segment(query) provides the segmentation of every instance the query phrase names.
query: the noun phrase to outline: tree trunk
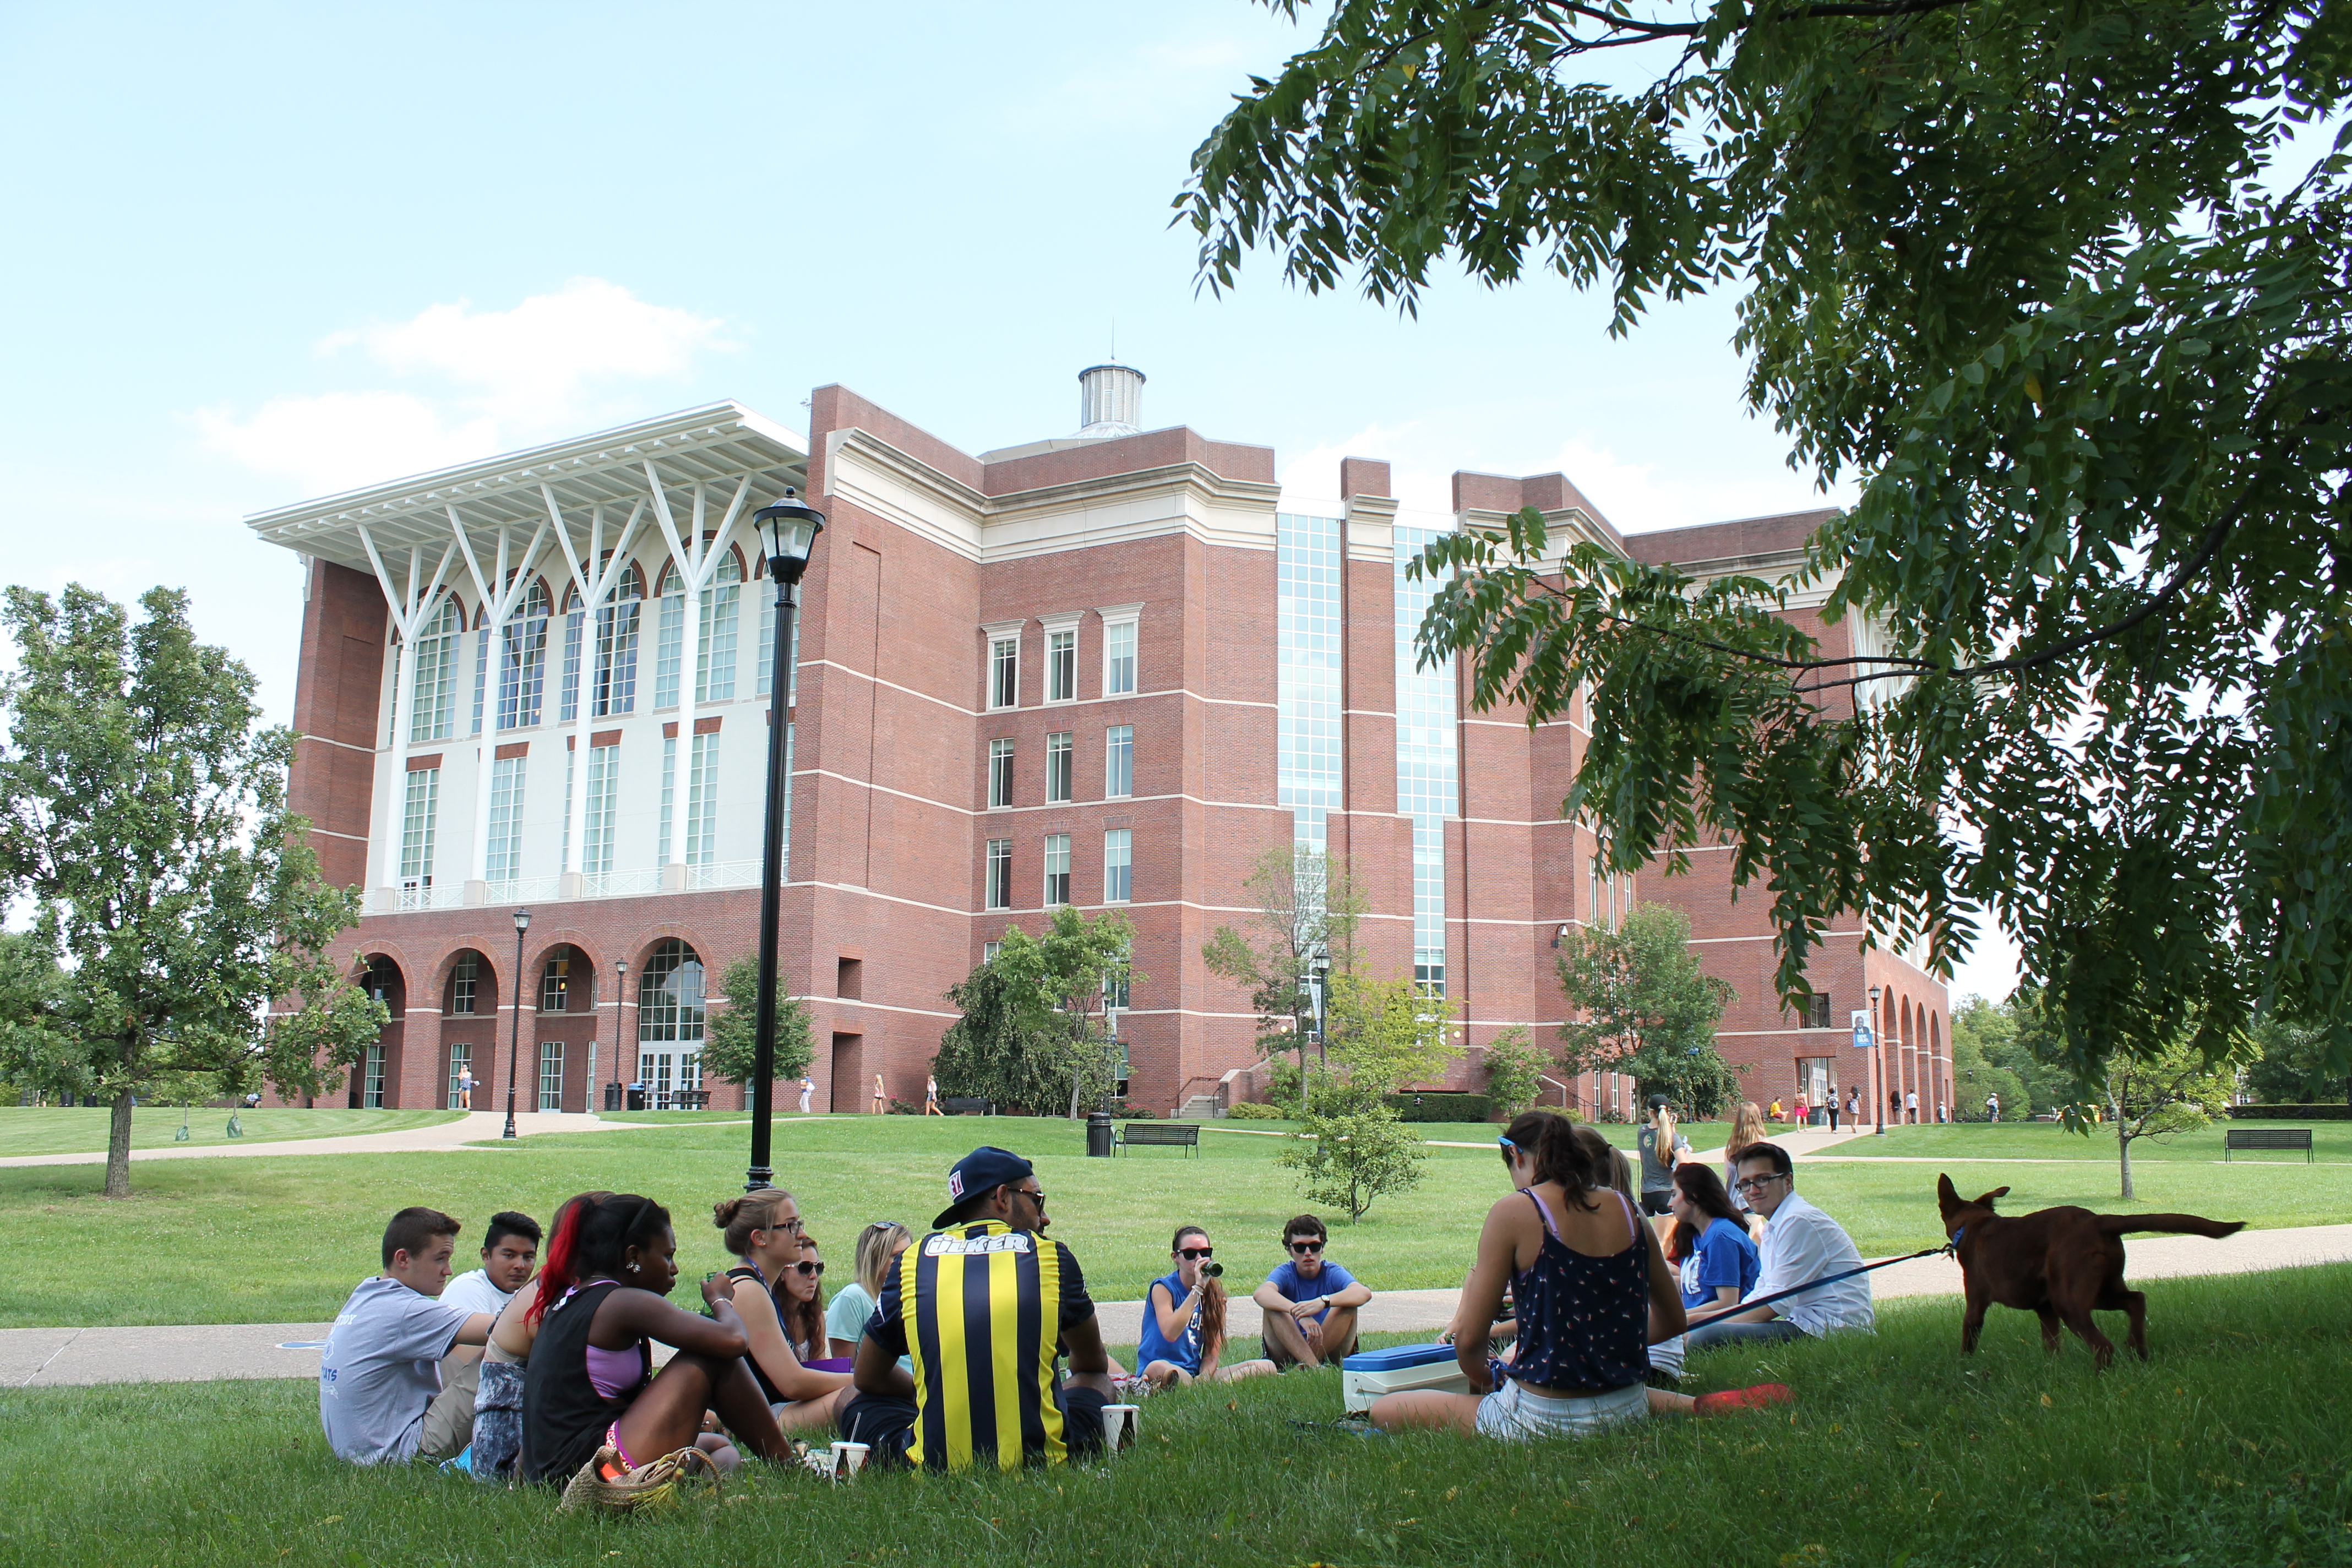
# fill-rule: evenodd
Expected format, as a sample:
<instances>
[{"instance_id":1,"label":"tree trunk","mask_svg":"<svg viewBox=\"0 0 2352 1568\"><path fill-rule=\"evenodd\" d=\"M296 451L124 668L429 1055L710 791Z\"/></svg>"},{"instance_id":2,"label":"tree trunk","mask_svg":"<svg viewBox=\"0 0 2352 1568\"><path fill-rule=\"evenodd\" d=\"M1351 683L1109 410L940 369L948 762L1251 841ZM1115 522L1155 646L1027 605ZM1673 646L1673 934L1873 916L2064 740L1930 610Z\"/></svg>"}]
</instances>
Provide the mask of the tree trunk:
<instances>
[{"instance_id":1,"label":"tree trunk","mask_svg":"<svg viewBox=\"0 0 2352 1568\"><path fill-rule=\"evenodd\" d=\"M127 1089L119 1093L111 1108L110 1132L103 1192L106 1196L118 1198L130 1196L129 1169L134 1096Z\"/></svg>"},{"instance_id":2,"label":"tree trunk","mask_svg":"<svg viewBox=\"0 0 2352 1568\"><path fill-rule=\"evenodd\" d=\"M2118 1113L2116 1119L2116 1134L2118 1139L2121 1178L2121 1198L2126 1201L2135 1201L2135 1194L2129 1151L2131 1137L2123 1116Z\"/></svg>"}]
</instances>

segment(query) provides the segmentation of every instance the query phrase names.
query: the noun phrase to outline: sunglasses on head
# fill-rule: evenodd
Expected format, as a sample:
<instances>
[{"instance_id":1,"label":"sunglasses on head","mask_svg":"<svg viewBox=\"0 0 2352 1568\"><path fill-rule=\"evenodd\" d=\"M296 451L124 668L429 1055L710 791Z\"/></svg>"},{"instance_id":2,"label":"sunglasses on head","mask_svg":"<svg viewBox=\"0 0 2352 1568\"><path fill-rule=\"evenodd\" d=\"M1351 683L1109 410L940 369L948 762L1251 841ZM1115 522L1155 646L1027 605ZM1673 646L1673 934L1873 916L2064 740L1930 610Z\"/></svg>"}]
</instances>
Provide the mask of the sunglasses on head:
<instances>
[{"instance_id":1,"label":"sunglasses on head","mask_svg":"<svg viewBox=\"0 0 2352 1568\"><path fill-rule=\"evenodd\" d=\"M1325 1247L1325 1242L1320 1240L1298 1240L1289 1243L1290 1250L1295 1254L1304 1256L1321 1252Z\"/></svg>"},{"instance_id":2,"label":"sunglasses on head","mask_svg":"<svg viewBox=\"0 0 2352 1568\"><path fill-rule=\"evenodd\" d=\"M825 1269L825 1263L821 1260L797 1262L789 1266L804 1277L821 1277Z\"/></svg>"},{"instance_id":3,"label":"sunglasses on head","mask_svg":"<svg viewBox=\"0 0 2352 1568\"><path fill-rule=\"evenodd\" d=\"M1213 1257L1213 1247L1204 1247L1179 1248L1179 1256L1187 1260L1205 1259Z\"/></svg>"}]
</instances>

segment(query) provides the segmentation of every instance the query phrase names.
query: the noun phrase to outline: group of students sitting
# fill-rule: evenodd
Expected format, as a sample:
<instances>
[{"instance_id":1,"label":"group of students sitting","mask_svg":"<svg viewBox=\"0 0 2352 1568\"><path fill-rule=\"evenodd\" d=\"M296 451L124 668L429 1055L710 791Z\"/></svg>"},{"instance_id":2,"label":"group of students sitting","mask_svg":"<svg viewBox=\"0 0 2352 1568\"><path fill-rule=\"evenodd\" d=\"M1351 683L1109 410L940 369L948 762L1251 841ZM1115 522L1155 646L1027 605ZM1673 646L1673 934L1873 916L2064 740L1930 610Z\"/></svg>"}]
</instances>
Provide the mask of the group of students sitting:
<instances>
[{"instance_id":1,"label":"group of students sitting","mask_svg":"<svg viewBox=\"0 0 2352 1568\"><path fill-rule=\"evenodd\" d=\"M984 1146L948 1173L949 1204L923 1237L887 1221L865 1226L856 1243L856 1278L824 1308L819 1252L788 1192L766 1188L714 1205L713 1220L737 1266L701 1281L702 1313L673 1306L678 1240L668 1210L642 1195L585 1192L562 1204L547 1236L520 1213L494 1216L475 1273L449 1279L459 1221L428 1208L402 1209L383 1235L383 1273L362 1282L338 1317L320 1358L320 1416L331 1447L354 1463L444 1459L486 1480L625 1482L654 1461L694 1448L722 1470L750 1456L789 1463L799 1434L866 1443L874 1461L951 1469L1058 1461L1102 1444L1104 1405L1160 1388L1337 1363L1352 1350L1370 1290L1326 1256L1326 1227L1306 1214L1283 1227L1284 1259L1257 1289L1265 1358L1226 1363L1226 1300L1209 1232L1186 1224L1172 1237L1170 1272L1147 1288L1137 1372L1111 1361L1076 1257L1047 1234L1046 1199L1028 1160ZM1738 1187L1767 1223L1760 1254L1711 1170L1688 1161L1673 1170L1675 1262L1635 1211L1625 1159L1595 1132L1551 1113L1528 1112L1497 1139L1513 1193L1488 1212L1452 1338L1473 1394L1392 1394L1370 1411L1381 1427L1440 1426L1502 1438L1579 1433L1654 1413L1698 1413L1787 1400L1780 1384L1691 1397L1646 1384L1685 1347L1871 1325L1867 1284L1849 1280L1751 1310L1742 1300L1825 1277L1853 1254L1841 1229L1795 1194L1786 1153L1766 1143L1742 1151ZM656 1372L653 1344L674 1351Z\"/></svg>"}]
</instances>

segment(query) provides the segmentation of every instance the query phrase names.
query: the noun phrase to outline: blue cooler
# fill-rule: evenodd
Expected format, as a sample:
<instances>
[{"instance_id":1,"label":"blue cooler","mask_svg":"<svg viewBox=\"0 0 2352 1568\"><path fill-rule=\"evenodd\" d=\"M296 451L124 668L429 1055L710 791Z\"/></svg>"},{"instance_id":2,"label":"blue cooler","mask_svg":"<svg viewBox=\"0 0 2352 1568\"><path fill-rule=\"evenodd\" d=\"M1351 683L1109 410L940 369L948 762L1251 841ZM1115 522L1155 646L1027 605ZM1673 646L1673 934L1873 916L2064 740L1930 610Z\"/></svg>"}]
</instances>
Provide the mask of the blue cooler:
<instances>
[{"instance_id":1,"label":"blue cooler","mask_svg":"<svg viewBox=\"0 0 2352 1568\"><path fill-rule=\"evenodd\" d=\"M1469 1394L1472 1386L1459 1367L1454 1345L1432 1343L1396 1346L1349 1354L1341 1363L1344 1409L1350 1412L1367 1410L1371 1403L1385 1394L1419 1390Z\"/></svg>"}]
</instances>

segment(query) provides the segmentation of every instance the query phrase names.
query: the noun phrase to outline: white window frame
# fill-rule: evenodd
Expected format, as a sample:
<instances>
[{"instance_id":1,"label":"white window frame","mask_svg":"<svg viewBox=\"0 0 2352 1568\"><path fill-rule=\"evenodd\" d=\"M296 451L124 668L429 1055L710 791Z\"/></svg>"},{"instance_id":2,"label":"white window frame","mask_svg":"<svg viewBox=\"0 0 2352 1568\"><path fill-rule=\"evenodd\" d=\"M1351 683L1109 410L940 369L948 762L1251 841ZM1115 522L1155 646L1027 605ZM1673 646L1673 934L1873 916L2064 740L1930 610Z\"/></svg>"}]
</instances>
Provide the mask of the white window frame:
<instances>
[{"instance_id":1,"label":"white window frame","mask_svg":"<svg viewBox=\"0 0 2352 1568\"><path fill-rule=\"evenodd\" d=\"M1125 903L1132 899L1132 870L1133 861L1132 829L1125 827L1105 829L1104 837L1104 900L1106 903Z\"/></svg>"},{"instance_id":2,"label":"white window frame","mask_svg":"<svg viewBox=\"0 0 2352 1568\"><path fill-rule=\"evenodd\" d=\"M1105 730L1105 753L1104 793L1107 799L1129 798L1133 795L1134 772L1133 725L1110 725ZM1113 760L1123 749L1125 755L1124 778L1113 765ZM1124 788L1112 787L1123 783ZM1120 743L1120 737L1124 737L1124 747Z\"/></svg>"},{"instance_id":3,"label":"white window frame","mask_svg":"<svg viewBox=\"0 0 2352 1568\"><path fill-rule=\"evenodd\" d=\"M1085 612L1075 612L1039 618L1045 632L1045 700L1049 706L1076 702L1079 697L1078 661L1080 638L1079 630ZM1057 647L1057 641L1066 638L1066 646Z\"/></svg>"},{"instance_id":4,"label":"white window frame","mask_svg":"<svg viewBox=\"0 0 2352 1568\"><path fill-rule=\"evenodd\" d=\"M1129 605L1101 608L1097 613L1103 623L1102 653L1102 696L1108 697L1137 694L1140 688L1139 626L1141 605ZM1113 631L1115 627L1124 627L1129 635L1129 683L1122 688L1113 684Z\"/></svg>"},{"instance_id":5,"label":"white window frame","mask_svg":"<svg viewBox=\"0 0 2352 1568\"><path fill-rule=\"evenodd\" d=\"M1066 833L1045 835L1044 849L1044 868L1042 888L1045 908L1051 909L1072 904L1072 835ZM1055 885L1057 876L1060 880L1059 889Z\"/></svg>"},{"instance_id":6,"label":"white window frame","mask_svg":"<svg viewBox=\"0 0 2352 1568\"><path fill-rule=\"evenodd\" d=\"M985 708L990 710L1009 710L1019 707L1021 643L1026 624L1026 619L982 625L987 651L983 670ZM998 675L1000 652L1008 643L1010 647L1009 700L998 700L1003 688Z\"/></svg>"},{"instance_id":7,"label":"white window frame","mask_svg":"<svg viewBox=\"0 0 2352 1568\"><path fill-rule=\"evenodd\" d=\"M1015 742L1011 738L998 738L991 740L986 799L990 809L1002 809L1012 806L1014 790Z\"/></svg>"},{"instance_id":8,"label":"white window frame","mask_svg":"<svg viewBox=\"0 0 2352 1568\"><path fill-rule=\"evenodd\" d=\"M1011 870L1013 841L1008 837L987 839L985 847L983 900L985 908L992 910L1011 908Z\"/></svg>"},{"instance_id":9,"label":"white window frame","mask_svg":"<svg viewBox=\"0 0 2352 1568\"><path fill-rule=\"evenodd\" d=\"M1075 765L1074 731L1063 731L1047 733L1045 746L1045 798L1048 804L1068 803L1075 798Z\"/></svg>"}]
</instances>

